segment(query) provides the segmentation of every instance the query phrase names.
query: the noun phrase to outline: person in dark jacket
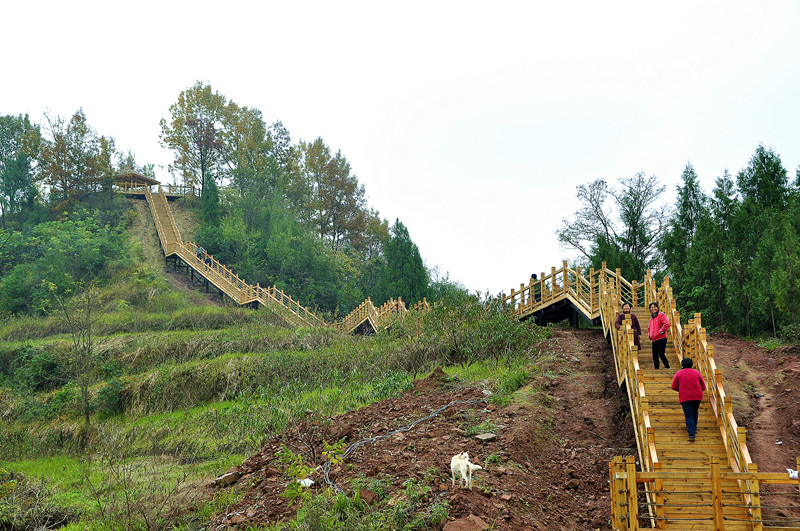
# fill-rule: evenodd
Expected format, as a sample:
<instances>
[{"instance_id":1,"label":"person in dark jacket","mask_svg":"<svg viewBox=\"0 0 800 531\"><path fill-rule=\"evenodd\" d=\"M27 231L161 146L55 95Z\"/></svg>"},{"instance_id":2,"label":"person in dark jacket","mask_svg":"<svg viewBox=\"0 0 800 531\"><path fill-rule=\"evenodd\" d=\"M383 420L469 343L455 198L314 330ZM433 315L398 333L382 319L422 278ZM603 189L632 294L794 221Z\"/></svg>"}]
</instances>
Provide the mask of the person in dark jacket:
<instances>
[{"instance_id":1,"label":"person in dark jacket","mask_svg":"<svg viewBox=\"0 0 800 531\"><path fill-rule=\"evenodd\" d=\"M625 301L622 306L622 313L618 314L615 324L615 328L619 330L624 320L630 317L631 319L631 326L634 332L634 343L638 350L641 350L640 340L641 332L641 327L636 315L631 313L631 304Z\"/></svg>"},{"instance_id":2,"label":"person in dark jacket","mask_svg":"<svg viewBox=\"0 0 800 531\"><path fill-rule=\"evenodd\" d=\"M667 334L670 324L665 314L659 311L659 307L656 302L652 302L649 306L651 313L648 329L648 335L652 343L652 354L655 369L659 369L659 360L663 360L665 368L670 369L670 365L665 353L667 341Z\"/></svg>"},{"instance_id":3,"label":"person in dark jacket","mask_svg":"<svg viewBox=\"0 0 800 531\"><path fill-rule=\"evenodd\" d=\"M685 417L685 422L688 434L688 439L691 443L695 440L697 429L699 406L703 396L703 391L707 388L701 373L693 368L693 361L689 358L684 358L681 362L681 369L674 375L671 388L679 393L679 401L683 409Z\"/></svg>"}]
</instances>

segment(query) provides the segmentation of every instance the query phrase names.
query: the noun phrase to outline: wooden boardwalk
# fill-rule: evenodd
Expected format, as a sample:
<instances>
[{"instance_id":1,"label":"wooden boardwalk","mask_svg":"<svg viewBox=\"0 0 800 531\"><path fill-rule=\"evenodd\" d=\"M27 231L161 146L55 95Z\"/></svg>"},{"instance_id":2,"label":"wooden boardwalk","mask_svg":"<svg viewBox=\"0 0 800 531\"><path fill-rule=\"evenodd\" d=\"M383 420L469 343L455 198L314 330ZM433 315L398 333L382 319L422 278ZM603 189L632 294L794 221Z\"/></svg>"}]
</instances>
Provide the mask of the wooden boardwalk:
<instances>
[{"instance_id":1,"label":"wooden boardwalk","mask_svg":"<svg viewBox=\"0 0 800 531\"><path fill-rule=\"evenodd\" d=\"M379 307L375 307L369 298L339 322L329 324L276 286L266 287L250 284L211 256L198 252L198 246L192 242L184 242L174 218L168 199L172 198L198 195L193 187L170 186L165 189L154 180L135 173L128 173L120 177L115 184L115 192L130 196L144 198L148 202L162 249L167 259L184 264L192 273L192 278L196 275L238 304L243 305L259 304L272 308L294 326L335 327L347 333L374 333L389 326L400 315L410 310L426 311L430 308L424 299L409 309L402 299L391 299ZM157 185L157 193L150 189Z\"/></svg>"},{"instance_id":2,"label":"wooden boardwalk","mask_svg":"<svg viewBox=\"0 0 800 531\"><path fill-rule=\"evenodd\" d=\"M620 273L603 267L584 276L580 269L571 270L564 261L560 269L539 275L504 297L518 318L548 320L569 318L576 323L578 315L601 325L612 346L618 384L627 391L639 456L618 457L609 465L613 528L619 530L650 528L684 530L798 530L800 483L784 473L760 473L750 457L744 428L738 426L733 415L731 400L724 391L722 375L714 360L713 348L707 341L699 313L682 325L667 277L659 288L649 275L641 282L628 282ZM671 388L672 379L683 357L691 358L708 385L701 404L696 441L689 442L682 410L676 393ZM670 320L667 351L671 369L654 370L647 330L649 319L648 304L656 301ZM642 327L641 351L636 350L629 320L617 331L614 325L623 300L631 303ZM779 484L792 502L780 508L766 499L772 495L761 491L762 484Z\"/></svg>"}]
</instances>

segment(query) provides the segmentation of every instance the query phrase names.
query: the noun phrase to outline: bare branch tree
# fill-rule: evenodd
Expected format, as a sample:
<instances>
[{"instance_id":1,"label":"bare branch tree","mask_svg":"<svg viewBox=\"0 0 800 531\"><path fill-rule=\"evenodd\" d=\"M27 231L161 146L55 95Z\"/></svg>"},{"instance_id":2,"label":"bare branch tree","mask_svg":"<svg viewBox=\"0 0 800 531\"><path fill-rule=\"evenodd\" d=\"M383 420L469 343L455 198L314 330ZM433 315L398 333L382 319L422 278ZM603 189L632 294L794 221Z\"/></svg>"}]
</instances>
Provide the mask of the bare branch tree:
<instances>
[{"instance_id":1,"label":"bare branch tree","mask_svg":"<svg viewBox=\"0 0 800 531\"><path fill-rule=\"evenodd\" d=\"M87 426L90 422L91 404L89 390L95 372L94 339L94 326L97 322L108 309L103 306L98 290L94 285L79 285L76 296L69 299L56 293L55 286L50 287L61 315L61 319L72 339L70 358L73 377L79 387L81 400L81 409Z\"/></svg>"},{"instance_id":2,"label":"bare branch tree","mask_svg":"<svg viewBox=\"0 0 800 531\"><path fill-rule=\"evenodd\" d=\"M563 227L555 231L562 245L578 250L596 268L603 261L624 269L635 278L642 276L647 268L656 267L661 263L658 251L658 245L668 225L669 211L667 204L656 204L665 190L655 175L647 176L641 171L633 177L620 180L622 186L618 189L610 187L604 179L598 179L589 184L577 186L577 196L583 205L574 215L573 219L562 219ZM613 200L613 208L606 206L609 195Z\"/></svg>"}]
</instances>

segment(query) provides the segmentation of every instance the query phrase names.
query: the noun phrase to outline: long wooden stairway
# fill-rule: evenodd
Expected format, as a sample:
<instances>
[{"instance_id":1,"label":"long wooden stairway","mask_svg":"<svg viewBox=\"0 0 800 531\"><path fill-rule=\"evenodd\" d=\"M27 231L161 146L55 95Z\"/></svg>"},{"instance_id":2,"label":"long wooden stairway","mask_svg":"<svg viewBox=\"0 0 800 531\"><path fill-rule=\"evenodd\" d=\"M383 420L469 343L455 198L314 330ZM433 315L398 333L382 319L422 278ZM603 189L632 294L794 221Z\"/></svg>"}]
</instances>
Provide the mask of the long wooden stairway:
<instances>
[{"instance_id":1,"label":"long wooden stairway","mask_svg":"<svg viewBox=\"0 0 800 531\"><path fill-rule=\"evenodd\" d=\"M636 431L640 470L623 465L622 458L617 458L610 468L615 529L635 529L650 527L661 529L725 530L799 529L782 525L770 527L766 524L778 522L762 516L760 484L766 482L791 484L798 488L798 482L783 474L762 474L751 460L746 444L745 429L736 425L730 400L725 393L720 372L714 360L713 349L707 342L699 313L683 327L667 279L658 291L651 280L645 279L641 306L633 308L642 328L641 351L636 352L629 320L618 331L609 326L620 382L628 392ZM689 442L682 409L678 402L678 395L671 387L673 377L684 357L691 359L706 381L707 389L699 409L697 437ZM647 336L649 312L645 307L651 301L657 301L670 320L666 354L672 368L653 369L652 343ZM605 302L604 322L610 322L613 308L618 306L617 288L607 284L603 298Z\"/></svg>"},{"instance_id":2,"label":"long wooden stairway","mask_svg":"<svg viewBox=\"0 0 800 531\"><path fill-rule=\"evenodd\" d=\"M397 317L409 311L427 311L430 305L424 299L410 308L400 299L391 299L379 307L375 307L369 298L339 322L327 323L276 286L264 287L247 283L227 267L211 256L197 255L198 246L192 242L183 242L167 198L196 194L193 188L170 187L165 192L159 184L157 193L151 190L152 183L132 183L124 182L115 184L115 192L145 198L148 203L166 259L179 260L205 281L239 304L259 304L270 307L295 326L335 327L347 333L359 332L370 333L390 327Z\"/></svg>"},{"instance_id":3,"label":"long wooden stairway","mask_svg":"<svg viewBox=\"0 0 800 531\"><path fill-rule=\"evenodd\" d=\"M762 473L750 457L744 428L738 426L733 414L732 404L724 389L722 375L714 360L713 348L707 341L699 313L682 325L667 277L658 288L649 272L643 282L624 280L619 269L611 270L605 266L586 275L578 268L570 269L565 261L561 269L533 278L503 298L519 319L558 320L579 314L595 322L600 321L611 345L618 384L627 392L639 456L616 457L608 467L612 510L612 527L616 530L633 530L645 528L685 530L800 530L790 526L800 520L787 515L800 514L800 482L784 473ZM689 443L682 409L670 384L682 358L690 358L708 385L700 408L697 438ZM651 341L647 337L649 302L657 302L670 321L666 354L672 369L653 369ZM642 328L641 350L636 349L630 320L624 321L619 331L614 326L622 301L630 302ZM770 494L761 491L761 484L780 484L795 499L792 505L782 508L764 501Z\"/></svg>"},{"instance_id":4,"label":"long wooden stairway","mask_svg":"<svg viewBox=\"0 0 800 531\"><path fill-rule=\"evenodd\" d=\"M197 251L198 247L193 243L183 241L167 199L167 195L159 188L155 194L147 187L143 188L145 197L149 205L165 257L179 259L201 277L239 304L259 303L276 311L294 325L303 326L326 326L325 322L275 286L264 288L257 284L253 285L247 283L232 271L212 257L198 256Z\"/></svg>"}]
</instances>

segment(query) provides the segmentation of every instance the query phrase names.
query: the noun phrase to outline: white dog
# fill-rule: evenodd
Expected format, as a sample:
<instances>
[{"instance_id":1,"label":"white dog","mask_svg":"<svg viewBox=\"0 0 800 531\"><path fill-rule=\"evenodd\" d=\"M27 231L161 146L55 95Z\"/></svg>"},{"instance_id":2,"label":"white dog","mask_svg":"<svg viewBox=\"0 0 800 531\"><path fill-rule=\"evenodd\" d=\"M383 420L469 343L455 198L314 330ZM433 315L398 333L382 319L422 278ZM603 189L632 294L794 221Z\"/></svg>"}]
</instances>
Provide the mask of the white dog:
<instances>
[{"instance_id":1,"label":"white dog","mask_svg":"<svg viewBox=\"0 0 800 531\"><path fill-rule=\"evenodd\" d=\"M459 482L461 488L468 487L472 490L472 472L483 468L479 465L474 464L469 461L469 456L467 452L463 452L452 457L451 462L451 472L452 486L455 487L455 478L457 473L460 475Z\"/></svg>"}]
</instances>

